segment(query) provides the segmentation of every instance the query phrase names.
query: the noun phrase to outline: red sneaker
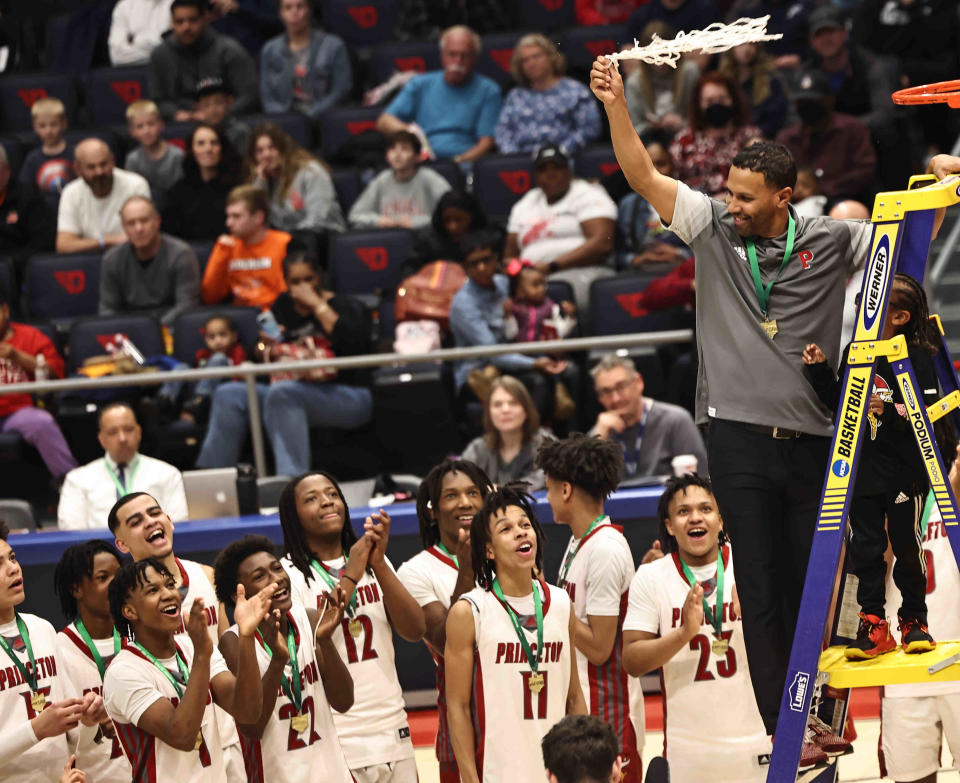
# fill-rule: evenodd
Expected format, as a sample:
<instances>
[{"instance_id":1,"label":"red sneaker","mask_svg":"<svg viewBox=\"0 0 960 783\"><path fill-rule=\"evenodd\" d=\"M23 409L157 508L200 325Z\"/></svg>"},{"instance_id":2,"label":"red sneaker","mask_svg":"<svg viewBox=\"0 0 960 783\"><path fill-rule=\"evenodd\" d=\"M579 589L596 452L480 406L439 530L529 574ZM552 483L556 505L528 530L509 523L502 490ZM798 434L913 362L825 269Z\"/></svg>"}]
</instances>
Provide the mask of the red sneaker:
<instances>
[{"instance_id":1,"label":"red sneaker","mask_svg":"<svg viewBox=\"0 0 960 783\"><path fill-rule=\"evenodd\" d=\"M828 754L812 740L812 735L808 728L802 748L799 762L798 769L803 770L818 765L825 764L828 760Z\"/></svg>"},{"instance_id":2,"label":"red sneaker","mask_svg":"<svg viewBox=\"0 0 960 783\"><path fill-rule=\"evenodd\" d=\"M819 747L829 757L833 757L851 753L853 749L851 743L834 732L831 726L816 716L812 716L808 728L808 736L812 743Z\"/></svg>"},{"instance_id":3,"label":"red sneaker","mask_svg":"<svg viewBox=\"0 0 960 783\"><path fill-rule=\"evenodd\" d=\"M936 647L936 643L932 638L926 625L913 618L906 618L900 617L897 630L901 632L902 648L907 653L919 653L931 651Z\"/></svg>"},{"instance_id":4,"label":"red sneaker","mask_svg":"<svg viewBox=\"0 0 960 783\"><path fill-rule=\"evenodd\" d=\"M896 643L891 634L886 620L876 615L859 613L860 621L856 640L845 648L845 657L849 660L868 660L896 649Z\"/></svg>"}]
</instances>

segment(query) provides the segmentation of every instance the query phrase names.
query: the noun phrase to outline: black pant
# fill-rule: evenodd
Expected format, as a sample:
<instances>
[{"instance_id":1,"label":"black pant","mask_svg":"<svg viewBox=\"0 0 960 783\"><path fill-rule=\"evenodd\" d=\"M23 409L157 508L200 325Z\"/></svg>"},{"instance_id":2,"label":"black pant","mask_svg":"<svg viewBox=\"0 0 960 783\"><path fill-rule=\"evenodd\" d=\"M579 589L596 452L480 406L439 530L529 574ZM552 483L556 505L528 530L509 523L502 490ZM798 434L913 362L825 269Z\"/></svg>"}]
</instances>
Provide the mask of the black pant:
<instances>
[{"instance_id":1,"label":"black pant","mask_svg":"<svg viewBox=\"0 0 960 783\"><path fill-rule=\"evenodd\" d=\"M920 522L926 493L914 494L911 487L907 486L882 494L854 496L850 513L851 535L848 551L854 572L859 580L857 599L864 613L885 618L885 593L886 565L884 557L888 536L896 561L893 571L894 580L903 597L899 613L900 617L916 619L926 625L927 617L925 600L926 588L926 563L920 540ZM884 532L884 516L888 521Z\"/></svg>"},{"instance_id":2,"label":"black pant","mask_svg":"<svg viewBox=\"0 0 960 783\"><path fill-rule=\"evenodd\" d=\"M725 529L731 539L736 582L743 616L743 628L749 667L758 708L768 734L774 733L793 639L829 451L829 438L806 435L795 439L781 439L748 430L740 423L714 419L709 427L708 456L714 490Z\"/></svg>"}]
</instances>

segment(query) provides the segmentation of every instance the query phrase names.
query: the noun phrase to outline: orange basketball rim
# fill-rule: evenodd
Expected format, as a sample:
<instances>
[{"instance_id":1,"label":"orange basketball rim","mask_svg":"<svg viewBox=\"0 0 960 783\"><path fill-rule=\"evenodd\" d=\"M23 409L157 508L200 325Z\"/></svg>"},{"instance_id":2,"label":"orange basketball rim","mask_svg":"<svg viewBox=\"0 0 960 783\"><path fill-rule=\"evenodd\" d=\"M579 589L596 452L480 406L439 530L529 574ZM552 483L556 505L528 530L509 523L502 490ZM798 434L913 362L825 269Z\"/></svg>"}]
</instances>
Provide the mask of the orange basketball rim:
<instances>
[{"instance_id":1,"label":"orange basketball rim","mask_svg":"<svg viewBox=\"0 0 960 783\"><path fill-rule=\"evenodd\" d=\"M960 108L960 79L915 86L895 91L891 96L894 103L901 105L917 105L924 104L945 103L952 108Z\"/></svg>"}]
</instances>

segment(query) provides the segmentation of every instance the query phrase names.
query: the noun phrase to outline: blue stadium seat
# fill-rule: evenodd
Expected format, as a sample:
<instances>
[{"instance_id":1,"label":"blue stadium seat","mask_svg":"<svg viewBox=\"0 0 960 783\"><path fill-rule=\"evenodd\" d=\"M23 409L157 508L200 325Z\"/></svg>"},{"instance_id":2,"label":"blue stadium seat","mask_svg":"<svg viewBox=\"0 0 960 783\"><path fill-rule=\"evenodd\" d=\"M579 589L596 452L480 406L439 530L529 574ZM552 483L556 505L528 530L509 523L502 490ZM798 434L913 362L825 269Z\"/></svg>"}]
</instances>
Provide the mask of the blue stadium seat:
<instances>
[{"instance_id":1,"label":"blue stadium seat","mask_svg":"<svg viewBox=\"0 0 960 783\"><path fill-rule=\"evenodd\" d=\"M504 218L508 215L512 206L532 187L532 161L530 156L526 154L518 155L493 155L480 158L474 163L474 193L484 211L488 217Z\"/></svg>"},{"instance_id":2,"label":"blue stadium seat","mask_svg":"<svg viewBox=\"0 0 960 783\"><path fill-rule=\"evenodd\" d=\"M266 122L275 124L294 139L297 143L308 150L313 148L313 142L312 121L299 112L287 112L275 114L254 114L242 117L243 122L247 124L252 131L259 125ZM238 151L242 155L246 151Z\"/></svg>"},{"instance_id":3,"label":"blue stadium seat","mask_svg":"<svg viewBox=\"0 0 960 783\"><path fill-rule=\"evenodd\" d=\"M126 124L126 108L132 103L147 97L147 66L124 66L122 67L93 69L90 73L87 88L87 100L92 122L98 126Z\"/></svg>"},{"instance_id":4,"label":"blue stadium seat","mask_svg":"<svg viewBox=\"0 0 960 783\"><path fill-rule=\"evenodd\" d=\"M568 66L573 69L589 69L598 55L605 55L615 52L628 36L626 25L622 24L604 26L582 27L572 27L561 34L560 48L567 59Z\"/></svg>"},{"instance_id":5,"label":"blue stadium seat","mask_svg":"<svg viewBox=\"0 0 960 783\"><path fill-rule=\"evenodd\" d=\"M522 27L543 32L561 29L575 24L574 11L574 0L519 0L518 4Z\"/></svg>"},{"instance_id":6,"label":"blue stadium seat","mask_svg":"<svg viewBox=\"0 0 960 783\"><path fill-rule=\"evenodd\" d=\"M161 135L167 141L185 150L186 141L190 134L195 124L191 122L183 122L179 123L167 123Z\"/></svg>"},{"instance_id":7,"label":"blue stadium seat","mask_svg":"<svg viewBox=\"0 0 960 783\"><path fill-rule=\"evenodd\" d=\"M44 73L4 75L0 82L0 106L3 128L7 131L29 131L33 128L30 113L33 103L40 98L49 97L56 97L63 101L69 124L75 122L77 102L77 92L74 76Z\"/></svg>"},{"instance_id":8,"label":"blue stadium seat","mask_svg":"<svg viewBox=\"0 0 960 783\"><path fill-rule=\"evenodd\" d=\"M592 146L581 150L575 155L574 170L577 176L588 179L600 179L613 173L620 168L611 146L602 145L600 146Z\"/></svg>"},{"instance_id":9,"label":"blue stadium seat","mask_svg":"<svg viewBox=\"0 0 960 783\"><path fill-rule=\"evenodd\" d=\"M454 190L464 191L465 187L464 178L460 166L451 160L436 160L425 162L423 165L432 169L438 173L446 179Z\"/></svg>"},{"instance_id":10,"label":"blue stadium seat","mask_svg":"<svg viewBox=\"0 0 960 783\"><path fill-rule=\"evenodd\" d=\"M331 175L337 196L342 209L345 215L349 212L349 210L361 192L361 184L359 175L356 169L352 168L339 168L331 170Z\"/></svg>"},{"instance_id":11,"label":"blue stadium seat","mask_svg":"<svg viewBox=\"0 0 960 783\"><path fill-rule=\"evenodd\" d=\"M515 46L521 35L515 32L499 33L483 36L483 48L476 65L477 71L493 79L506 91L507 87L513 84L513 78L510 70L512 57Z\"/></svg>"},{"instance_id":12,"label":"blue stadium seat","mask_svg":"<svg viewBox=\"0 0 960 783\"><path fill-rule=\"evenodd\" d=\"M58 330L55 325L48 321L32 321L27 324L39 331L49 339L60 354L63 355L63 333Z\"/></svg>"},{"instance_id":13,"label":"blue stadium seat","mask_svg":"<svg viewBox=\"0 0 960 783\"><path fill-rule=\"evenodd\" d=\"M440 59L438 42L427 40L391 42L376 47L372 53L372 70L374 82L380 84L388 80L394 72L414 71L423 72L440 69Z\"/></svg>"},{"instance_id":14,"label":"blue stadium seat","mask_svg":"<svg viewBox=\"0 0 960 783\"><path fill-rule=\"evenodd\" d=\"M215 244L213 241L206 242L202 241L193 241L188 243L194 251L198 261L201 279L205 270L210 255Z\"/></svg>"},{"instance_id":15,"label":"blue stadium seat","mask_svg":"<svg viewBox=\"0 0 960 783\"><path fill-rule=\"evenodd\" d=\"M357 231L331 236L329 245L328 262L333 278L335 291L339 294L371 294L394 288L400 283L401 264L410 256L412 248L412 232L404 229L387 229L383 230Z\"/></svg>"},{"instance_id":16,"label":"blue stadium seat","mask_svg":"<svg viewBox=\"0 0 960 783\"><path fill-rule=\"evenodd\" d=\"M575 301L574 293L572 285L568 281L562 280L547 280L547 296L555 302L559 304L563 301Z\"/></svg>"},{"instance_id":17,"label":"blue stadium seat","mask_svg":"<svg viewBox=\"0 0 960 783\"><path fill-rule=\"evenodd\" d=\"M31 317L60 320L95 314L98 308L101 255L97 254L34 255L28 262L26 274L27 309Z\"/></svg>"},{"instance_id":18,"label":"blue stadium seat","mask_svg":"<svg viewBox=\"0 0 960 783\"><path fill-rule=\"evenodd\" d=\"M178 315L173 324L174 342L173 354L175 358L192 366L197 351L204 347L203 328L208 319L216 315L223 315L229 317L237 327L239 340L247 353L248 359L253 360L259 338L259 329L256 318L260 308L223 305L225 306L214 306L193 308Z\"/></svg>"},{"instance_id":19,"label":"blue stadium seat","mask_svg":"<svg viewBox=\"0 0 960 783\"><path fill-rule=\"evenodd\" d=\"M3 256L0 260L0 291L6 298L12 309L16 310L19 297L18 293L15 289L15 277L11 258Z\"/></svg>"},{"instance_id":20,"label":"blue stadium seat","mask_svg":"<svg viewBox=\"0 0 960 783\"><path fill-rule=\"evenodd\" d=\"M357 46L369 46L393 40L398 16L398 3L394 0L323 0L323 18L326 29L344 38L347 43Z\"/></svg>"},{"instance_id":21,"label":"blue stadium seat","mask_svg":"<svg viewBox=\"0 0 960 783\"><path fill-rule=\"evenodd\" d=\"M164 353L164 345L159 321L151 316L139 315L84 318L77 321L70 328L69 345L68 372L74 373L88 357L106 354L106 344L117 334L124 334L146 358Z\"/></svg>"},{"instance_id":22,"label":"blue stadium seat","mask_svg":"<svg viewBox=\"0 0 960 783\"><path fill-rule=\"evenodd\" d=\"M321 134L321 153L326 158L330 158L352 137L369 130L375 130L377 118L382 111L382 107L354 107L335 109L325 113L321 118L320 128Z\"/></svg>"},{"instance_id":23,"label":"blue stadium seat","mask_svg":"<svg viewBox=\"0 0 960 783\"><path fill-rule=\"evenodd\" d=\"M68 144L75 145L84 140L90 138L98 138L104 141L114 154L116 161L116 165L122 167L123 161L123 157L120 153L121 147L118 135L108 128L98 128L83 130L79 129L69 130L63 135Z\"/></svg>"},{"instance_id":24,"label":"blue stadium seat","mask_svg":"<svg viewBox=\"0 0 960 783\"><path fill-rule=\"evenodd\" d=\"M645 315L638 310L637 297L657 275L619 275L614 277L601 278L592 282L590 289L590 306L593 335L609 335L662 330L674 328L677 322L675 310L660 311Z\"/></svg>"}]
</instances>

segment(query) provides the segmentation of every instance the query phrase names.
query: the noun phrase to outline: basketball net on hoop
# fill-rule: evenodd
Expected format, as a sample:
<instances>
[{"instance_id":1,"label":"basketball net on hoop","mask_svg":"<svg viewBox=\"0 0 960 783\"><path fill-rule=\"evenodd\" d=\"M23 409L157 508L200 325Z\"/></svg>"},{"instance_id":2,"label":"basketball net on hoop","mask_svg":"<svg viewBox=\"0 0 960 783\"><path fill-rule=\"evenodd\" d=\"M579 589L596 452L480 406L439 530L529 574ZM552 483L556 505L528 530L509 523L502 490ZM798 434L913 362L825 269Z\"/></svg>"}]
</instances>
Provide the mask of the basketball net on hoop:
<instances>
[{"instance_id":1,"label":"basketball net on hoop","mask_svg":"<svg viewBox=\"0 0 960 783\"><path fill-rule=\"evenodd\" d=\"M664 64L675 68L682 54L689 52L699 52L710 54L722 52L742 43L771 41L782 38L782 34L768 34L765 29L770 15L757 18L741 18L729 24L714 23L703 29L688 32L680 31L672 40L665 40L654 34L650 44L640 47L635 38L633 49L608 55L608 59L615 63L621 60L638 59L651 64Z\"/></svg>"}]
</instances>

